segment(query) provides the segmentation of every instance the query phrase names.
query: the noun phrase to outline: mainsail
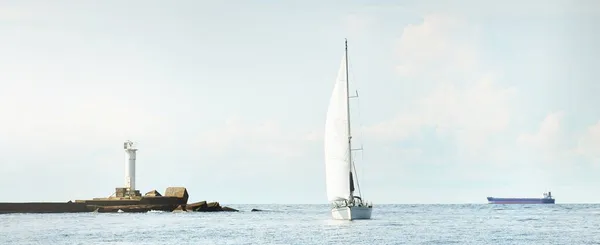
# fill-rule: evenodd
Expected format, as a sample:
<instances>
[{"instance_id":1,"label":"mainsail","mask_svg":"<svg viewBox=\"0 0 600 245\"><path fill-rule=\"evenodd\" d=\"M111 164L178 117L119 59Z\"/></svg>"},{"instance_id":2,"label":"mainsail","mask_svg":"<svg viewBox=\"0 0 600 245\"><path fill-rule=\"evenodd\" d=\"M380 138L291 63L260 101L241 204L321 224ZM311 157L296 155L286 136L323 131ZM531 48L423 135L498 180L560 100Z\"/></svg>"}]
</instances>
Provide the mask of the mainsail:
<instances>
[{"instance_id":1,"label":"mainsail","mask_svg":"<svg viewBox=\"0 0 600 245\"><path fill-rule=\"evenodd\" d=\"M344 55L339 69L338 74L330 100L326 120L324 142L325 153L326 175L327 195L329 201L333 201L351 199L351 189L354 189L351 176L350 154L349 143L348 105L346 67L346 56Z\"/></svg>"}]
</instances>

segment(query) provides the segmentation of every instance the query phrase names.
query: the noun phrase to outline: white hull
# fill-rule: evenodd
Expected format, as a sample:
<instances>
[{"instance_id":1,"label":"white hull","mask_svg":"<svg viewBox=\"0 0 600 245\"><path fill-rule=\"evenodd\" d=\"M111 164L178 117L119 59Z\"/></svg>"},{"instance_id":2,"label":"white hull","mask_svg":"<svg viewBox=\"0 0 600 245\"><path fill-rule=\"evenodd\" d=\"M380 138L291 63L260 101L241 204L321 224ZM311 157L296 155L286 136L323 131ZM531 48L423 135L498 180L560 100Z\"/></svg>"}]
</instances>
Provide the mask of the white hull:
<instances>
[{"instance_id":1,"label":"white hull","mask_svg":"<svg viewBox=\"0 0 600 245\"><path fill-rule=\"evenodd\" d=\"M351 206L353 207L344 207L332 208L331 212L332 214L333 219L340 220L346 220L367 219L371 219L372 207L360 206L362 207L355 206Z\"/></svg>"}]
</instances>

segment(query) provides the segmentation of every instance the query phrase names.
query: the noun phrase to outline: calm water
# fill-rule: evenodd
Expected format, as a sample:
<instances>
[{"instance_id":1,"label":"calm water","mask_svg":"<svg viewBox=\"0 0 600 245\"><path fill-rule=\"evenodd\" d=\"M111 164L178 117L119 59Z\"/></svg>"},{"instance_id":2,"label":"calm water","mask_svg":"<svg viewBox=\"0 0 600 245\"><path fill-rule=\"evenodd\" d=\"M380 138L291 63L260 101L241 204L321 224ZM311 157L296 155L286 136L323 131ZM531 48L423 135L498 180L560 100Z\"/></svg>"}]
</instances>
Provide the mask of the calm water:
<instances>
[{"instance_id":1,"label":"calm water","mask_svg":"<svg viewBox=\"0 0 600 245\"><path fill-rule=\"evenodd\" d=\"M347 244L351 243L358 244L600 244L600 205L569 204L543 205L497 205L476 204L470 205L375 205L372 220L348 221L331 221L327 205L229 205L245 212L233 213L152 213L132 214L122 213L46 214L10 214L0 215L0 244ZM260 212L249 212L253 207L272 211Z\"/></svg>"}]
</instances>

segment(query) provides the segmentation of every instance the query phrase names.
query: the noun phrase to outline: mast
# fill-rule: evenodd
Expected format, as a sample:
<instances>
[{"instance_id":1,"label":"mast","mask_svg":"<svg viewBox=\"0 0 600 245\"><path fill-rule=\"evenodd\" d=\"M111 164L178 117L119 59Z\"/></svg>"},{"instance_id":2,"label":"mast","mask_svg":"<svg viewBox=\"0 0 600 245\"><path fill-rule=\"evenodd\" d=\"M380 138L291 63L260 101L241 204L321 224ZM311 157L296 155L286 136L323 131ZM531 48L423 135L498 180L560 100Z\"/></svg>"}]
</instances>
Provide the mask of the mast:
<instances>
[{"instance_id":1,"label":"mast","mask_svg":"<svg viewBox=\"0 0 600 245\"><path fill-rule=\"evenodd\" d=\"M345 39L345 57L346 87L346 100L347 116L348 128L347 126L348 132L348 144L349 164L353 165L352 160L352 146L351 142L352 138L351 133L350 110L350 103L349 86L348 65L348 50L347 39ZM353 191L351 188L350 193L350 200L353 200ZM349 178L351 182L352 180L351 186L352 188L353 182L353 178ZM352 170L350 170L350 176L352 177Z\"/></svg>"}]
</instances>

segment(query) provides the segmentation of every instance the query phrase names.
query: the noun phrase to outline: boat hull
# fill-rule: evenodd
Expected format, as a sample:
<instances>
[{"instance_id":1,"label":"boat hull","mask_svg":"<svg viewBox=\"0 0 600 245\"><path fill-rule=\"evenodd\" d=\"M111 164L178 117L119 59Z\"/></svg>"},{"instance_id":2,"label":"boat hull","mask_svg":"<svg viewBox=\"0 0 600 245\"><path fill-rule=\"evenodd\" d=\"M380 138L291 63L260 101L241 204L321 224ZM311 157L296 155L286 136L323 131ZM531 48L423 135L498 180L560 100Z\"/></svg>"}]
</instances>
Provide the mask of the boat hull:
<instances>
[{"instance_id":1,"label":"boat hull","mask_svg":"<svg viewBox=\"0 0 600 245\"><path fill-rule=\"evenodd\" d=\"M331 212L332 214L333 219L340 220L350 220L367 219L371 219L372 207L360 206L352 206L350 207L342 207L332 208Z\"/></svg>"},{"instance_id":2,"label":"boat hull","mask_svg":"<svg viewBox=\"0 0 600 245\"><path fill-rule=\"evenodd\" d=\"M487 199L489 204L555 204L555 199L551 198L500 198L488 197Z\"/></svg>"}]
</instances>

